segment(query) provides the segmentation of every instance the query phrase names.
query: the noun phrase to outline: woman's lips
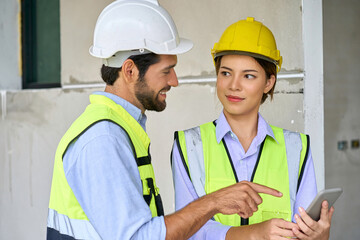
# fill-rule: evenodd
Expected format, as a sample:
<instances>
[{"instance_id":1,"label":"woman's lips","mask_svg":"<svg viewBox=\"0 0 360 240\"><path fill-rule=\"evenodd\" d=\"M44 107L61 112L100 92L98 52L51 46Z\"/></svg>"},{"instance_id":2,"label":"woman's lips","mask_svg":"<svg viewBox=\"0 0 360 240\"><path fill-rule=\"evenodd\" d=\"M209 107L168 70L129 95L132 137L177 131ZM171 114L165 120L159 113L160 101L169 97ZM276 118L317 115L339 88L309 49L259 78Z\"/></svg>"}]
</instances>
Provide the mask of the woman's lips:
<instances>
[{"instance_id":1,"label":"woman's lips","mask_svg":"<svg viewBox=\"0 0 360 240\"><path fill-rule=\"evenodd\" d=\"M244 100L246 98L242 98L237 96L230 95L227 95L226 98L231 102L239 102Z\"/></svg>"}]
</instances>

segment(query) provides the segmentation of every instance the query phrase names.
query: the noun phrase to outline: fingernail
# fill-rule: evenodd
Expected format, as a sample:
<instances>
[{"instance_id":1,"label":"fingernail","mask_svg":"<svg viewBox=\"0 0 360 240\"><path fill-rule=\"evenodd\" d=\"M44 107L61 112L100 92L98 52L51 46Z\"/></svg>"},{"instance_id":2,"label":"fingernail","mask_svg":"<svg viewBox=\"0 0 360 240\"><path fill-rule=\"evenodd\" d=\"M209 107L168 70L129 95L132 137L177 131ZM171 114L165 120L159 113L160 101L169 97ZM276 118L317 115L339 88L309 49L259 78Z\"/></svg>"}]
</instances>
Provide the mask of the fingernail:
<instances>
[{"instance_id":1,"label":"fingernail","mask_svg":"<svg viewBox=\"0 0 360 240\"><path fill-rule=\"evenodd\" d=\"M278 192L278 194L280 197L284 195L280 192Z\"/></svg>"},{"instance_id":2,"label":"fingernail","mask_svg":"<svg viewBox=\"0 0 360 240\"><path fill-rule=\"evenodd\" d=\"M303 213L302 212L305 210L301 207L299 207L299 212Z\"/></svg>"},{"instance_id":3,"label":"fingernail","mask_svg":"<svg viewBox=\"0 0 360 240\"><path fill-rule=\"evenodd\" d=\"M294 215L295 219L295 223L298 223L299 217L297 214Z\"/></svg>"}]
</instances>

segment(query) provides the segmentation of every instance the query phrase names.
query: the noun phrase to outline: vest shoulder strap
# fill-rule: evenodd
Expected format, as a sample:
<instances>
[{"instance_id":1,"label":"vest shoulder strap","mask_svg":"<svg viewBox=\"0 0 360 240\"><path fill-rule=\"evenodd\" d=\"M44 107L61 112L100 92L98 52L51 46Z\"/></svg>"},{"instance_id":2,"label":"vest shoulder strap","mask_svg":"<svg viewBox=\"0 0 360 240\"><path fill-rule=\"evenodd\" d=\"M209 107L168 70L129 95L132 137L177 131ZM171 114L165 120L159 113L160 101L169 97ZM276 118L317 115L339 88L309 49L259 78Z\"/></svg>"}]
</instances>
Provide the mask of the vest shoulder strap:
<instances>
[{"instance_id":1,"label":"vest shoulder strap","mask_svg":"<svg viewBox=\"0 0 360 240\"><path fill-rule=\"evenodd\" d=\"M196 127L184 131L184 135L185 139L187 155L191 158L191 161L188 161L188 165L191 178L193 184L197 194L200 197L205 195L205 169L204 164L203 149L200 130L200 127Z\"/></svg>"},{"instance_id":2,"label":"vest shoulder strap","mask_svg":"<svg viewBox=\"0 0 360 240\"><path fill-rule=\"evenodd\" d=\"M290 201L292 210L294 210L294 207L296 199L297 189L298 177L300 162L301 155L302 145L301 137L299 133L290 131L284 129L283 131L286 150L287 161L289 177L289 187Z\"/></svg>"},{"instance_id":3,"label":"vest shoulder strap","mask_svg":"<svg viewBox=\"0 0 360 240\"><path fill-rule=\"evenodd\" d=\"M309 141L308 140L308 136L300 133L291 131L273 126L271 126L274 132L275 136L282 131L283 133L287 159L289 183L290 199L292 210L296 200L297 191L302 179L302 173L304 169L306 163L308 148Z\"/></svg>"},{"instance_id":4,"label":"vest shoulder strap","mask_svg":"<svg viewBox=\"0 0 360 240\"><path fill-rule=\"evenodd\" d=\"M177 145L184 167L187 172L189 177L192 182L196 192L199 197L206 195L205 188L205 171L203 151L203 144L201 134L202 131L201 128L204 128L206 132L216 129L212 121L199 126L189 129L182 131L175 132L175 141ZM188 161L189 158L192 161Z\"/></svg>"}]
</instances>

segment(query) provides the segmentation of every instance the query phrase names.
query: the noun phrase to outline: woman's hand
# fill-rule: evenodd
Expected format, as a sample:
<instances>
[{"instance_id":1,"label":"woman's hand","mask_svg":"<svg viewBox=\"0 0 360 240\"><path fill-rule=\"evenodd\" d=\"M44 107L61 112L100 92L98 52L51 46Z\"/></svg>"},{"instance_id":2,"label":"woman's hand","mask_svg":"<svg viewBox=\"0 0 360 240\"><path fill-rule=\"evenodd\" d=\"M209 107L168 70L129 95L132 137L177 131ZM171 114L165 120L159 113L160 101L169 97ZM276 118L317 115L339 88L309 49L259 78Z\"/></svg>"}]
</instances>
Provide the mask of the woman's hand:
<instances>
[{"instance_id":1,"label":"woman's hand","mask_svg":"<svg viewBox=\"0 0 360 240\"><path fill-rule=\"evenodd\" d=\"M226 236L226 240L234 240L232 239L241 240L287 240L290 238L295 239L293 238L297 238L291 229L298 228L297 224L280 219L272 219L259 223L245 226L235 227L230 228Z\"/></svg>"},{"instance_id":2,"label":"woman's hand","mask_svg":"<svg viewBox=\"0 0 360 240\"><path fill-rule=\"evenodd\" d=\"M292 238L296 237L292 230L294 228L298 229L297 225L294 223L286 221L282 219L272 219L258 224L259 226L259 231L257 231L258 235L256 239L276 240L281 239L288 240L288 238Z\"/></svg>"},{"instance_id":3,"label":"woman's hand","mask_svg":"<svg viewBox=\"0 0 360 240\"><path fill-rule=\"evenodd\" d=\"M307 214L303 208L299 208L299 210L301 217L296 214L295 217L296 223L297 221L298 228L294 228L293 231L296 237L303 240L329 240L331 222L332 216L334 212L334 208L332 207L328 211L328 202L324 201L322 204L320 219L319 221L315 221ZM299 230L300 227L300 232Z\"/></svg>"}]
</instances>

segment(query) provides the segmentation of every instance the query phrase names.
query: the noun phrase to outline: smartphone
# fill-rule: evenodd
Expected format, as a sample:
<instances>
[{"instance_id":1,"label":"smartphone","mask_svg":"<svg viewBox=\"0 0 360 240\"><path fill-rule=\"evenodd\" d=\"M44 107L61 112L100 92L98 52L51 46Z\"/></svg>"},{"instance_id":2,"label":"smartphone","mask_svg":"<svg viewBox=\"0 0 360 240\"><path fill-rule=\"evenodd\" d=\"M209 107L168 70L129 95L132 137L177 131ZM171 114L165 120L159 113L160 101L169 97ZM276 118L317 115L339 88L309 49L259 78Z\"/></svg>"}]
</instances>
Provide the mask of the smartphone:
<instances>
[{"instance_id":1,"label":"smartphone","mask_svg":"<svg viewBox=\"0 0 360 240\"><path fill-rule=\"evenodd\" d=\"M329 208L331 207L342 193L343 192L342 188L333 188L331 189L325 189L319 192L306 210L307 214L314 220L317 221L320 219L321 207L323 200L327 200L329 204Z\"/></svg>"}]
</instances>

